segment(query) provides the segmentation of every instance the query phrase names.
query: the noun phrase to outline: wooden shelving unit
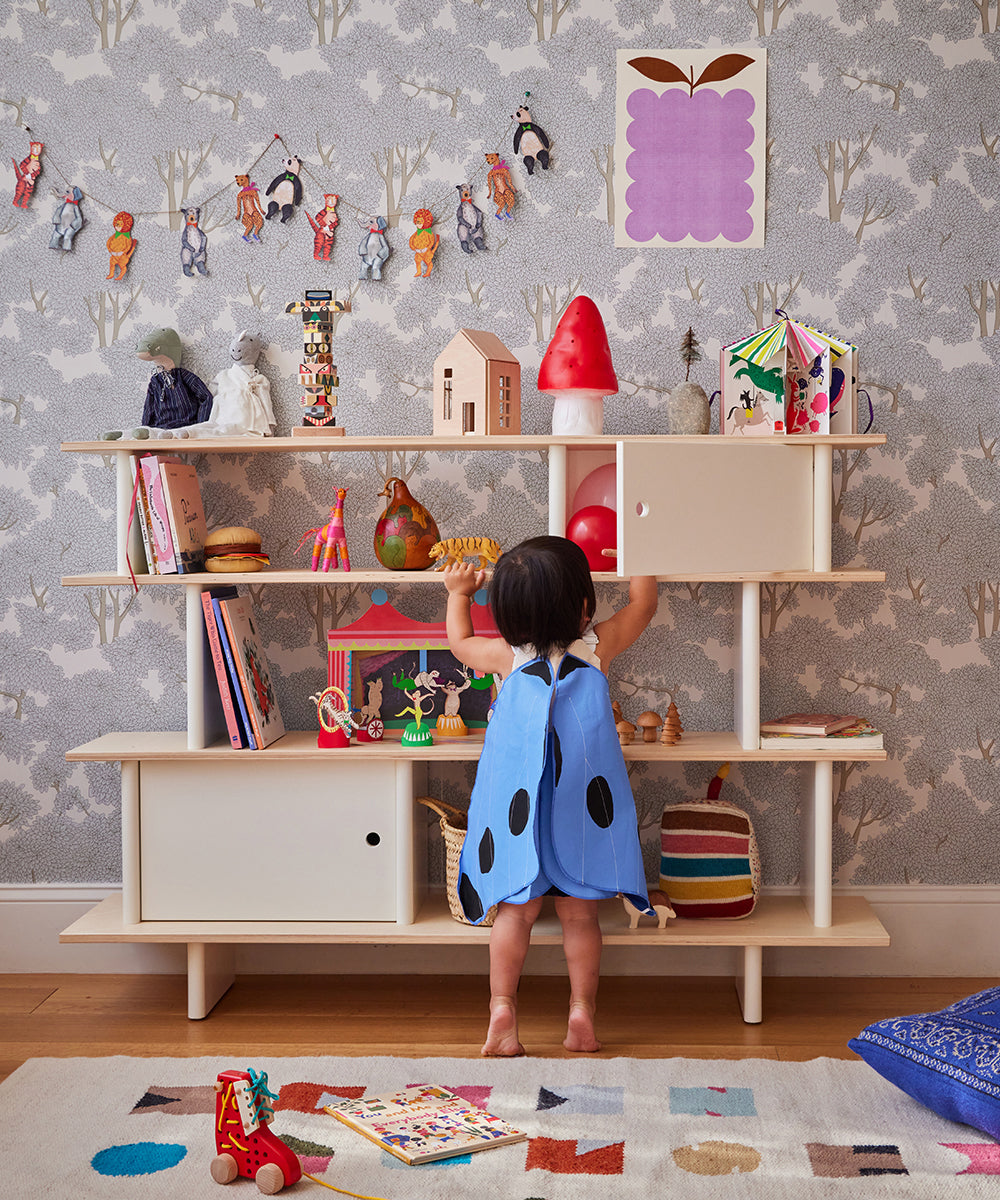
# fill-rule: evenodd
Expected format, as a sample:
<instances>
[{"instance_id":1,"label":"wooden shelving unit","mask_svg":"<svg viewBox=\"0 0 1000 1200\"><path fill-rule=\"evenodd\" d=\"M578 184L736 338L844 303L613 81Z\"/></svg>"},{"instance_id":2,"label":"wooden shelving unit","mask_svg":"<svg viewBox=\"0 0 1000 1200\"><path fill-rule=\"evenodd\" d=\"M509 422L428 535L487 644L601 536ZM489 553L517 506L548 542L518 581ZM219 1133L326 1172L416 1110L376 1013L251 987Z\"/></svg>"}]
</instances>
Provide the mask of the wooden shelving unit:
<instances>
[{"instance_id":1,"label":"wooden shelving unit","mask_svg":"<svg viewBox=\"0 0 1000 1200\"><path fill-rule=\"evenodd\" d=\"M345 945L370 943L485 944L489 933L452 921L443 897L427 896L424 851L414 802L429 764L478 759L481 738L455 739L416 751L390 740L334 752L318 750L314 732L292 731L261 752L235 752L206 721L204 695L214 684L204 651L200 592L216 584L441 584L436 572L351 571L325 573L281 569L246 575L137 576L140 586L182 586L186 597L187 727L183 732L112 732L67 752L70 761L119 761L122 769L123 888L63 932L68 942L182 942L188 946L188 1016L204 1017L232 981L233 946L245 943L320 942ZM629 761L786 761L800 763L804 778L801 897L764 897L752 917L736 922L674 921L664 931L645 925L631 931L616 904L608 905L602 918L608 945L741 947L742 967L738 985L745 1021L762 1020L763 949L768 946L885 946L889 936L863 898L834 899L832 888L833 762L844 758L849 749L761 751L758 744L760 584L773 582L832 583L881 582L883 572L831 567L833 450L864 450L884 443L882 435L777 439L701 437L499 438L295 437L65 443L66 452L112 456L117 466L116 566L114 571L64 577L67 587L130 585L128 559L142 561L134 529L129 546L130 457L151 451L182 455L285 453L295 455L387 450L540 452L548 464L549 531L563 532L568 501L581 477L605 461L618 463L619 571L594 575L598 583L631 574L655 574L660 581L732 583L738 630L733 731L687 731L678 746L636 743L623 751ZM177 852L176 882L143 827L181 848L190 823L192 844L210 833L221 795L237 790L261 806L280 776L293 804L321 778L348 783L329 802L356 816L349 794L380 802L375 852L393 898L388 920L314 919L297 909L295 919L211 919L212 889L185 854ZM747 521L747 495L764 511L780 496L789 524L779 531ZM149 917L190 886L194 915ZM329 819L322 796L307 803L304 836ZM541 921L532 936L541 945L559 941L555 925ZM885 751L852 751L852 760L882 761ZM671 511L683 514L670 527L658 524ZM698 490L699 504L687 506L691 489Z\"/></svg>"}]
</instances>

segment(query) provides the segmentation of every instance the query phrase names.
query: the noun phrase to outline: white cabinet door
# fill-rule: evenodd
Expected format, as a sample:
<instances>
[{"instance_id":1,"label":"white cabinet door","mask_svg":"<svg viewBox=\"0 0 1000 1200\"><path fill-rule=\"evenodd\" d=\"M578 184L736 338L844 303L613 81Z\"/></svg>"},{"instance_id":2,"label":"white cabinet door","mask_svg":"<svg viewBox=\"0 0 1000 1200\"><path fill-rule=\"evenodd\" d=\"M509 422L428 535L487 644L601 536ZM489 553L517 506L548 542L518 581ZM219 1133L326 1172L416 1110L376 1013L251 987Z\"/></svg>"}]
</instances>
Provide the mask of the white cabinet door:
<instances>
[{"instance_id":1,"label":"white cabinet door","mask_svg":"<svg viewBox=\"0 0 1000 1200\"><path fill-rule=\"evenodd\" d=\"M397 920L397 775L393 763L351 763L349 751L330 751L337 763L305 762L294 766L260 760L267 752L235 754L233 763L143 762L140 775L140 887L142 920L368 921Z\"/></svg>"},{"instance_id":2,"label":"white cabinet door","mask_svg":"<svg viewBox=\"0 0 1000 1200\"><path fill-rule=\"evenodd\" d=\"M705 436L704 444L685 441L672 445L669 438L653 443L618 443L618 573L625 576L636 574L674 574L697 580L701 574L812 570L813 446L776 443L744 447L735 437Z\"/></svg>"}]
</instances>

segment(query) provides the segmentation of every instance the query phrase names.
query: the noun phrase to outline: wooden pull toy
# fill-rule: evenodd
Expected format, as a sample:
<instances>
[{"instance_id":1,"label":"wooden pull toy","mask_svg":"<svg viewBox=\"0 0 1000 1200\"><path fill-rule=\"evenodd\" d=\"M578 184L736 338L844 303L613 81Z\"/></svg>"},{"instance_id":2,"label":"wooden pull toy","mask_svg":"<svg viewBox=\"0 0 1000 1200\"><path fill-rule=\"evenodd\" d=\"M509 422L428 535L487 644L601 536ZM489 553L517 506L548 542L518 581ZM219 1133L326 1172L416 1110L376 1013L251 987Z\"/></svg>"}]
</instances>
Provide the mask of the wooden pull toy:
<instances>
[{"instance_id":1,"label":"wooden pull toy","mask_svg":"<svg viewBox=\"0 0 1000 1200\"><path fill-rule=\"evenodd\" d=\"M676 919L676 914L670 903L666 894L659 890L652 890L648 893L650 906L657 914L658 928L664 929L668 919ZM637 928L641 914L639 910L624 896L622 896L623 904L626 912L629 916L629 928L633 929Z\"/></svg>"},{"instance_id":2,"label":"wooden pull toy","mask_svg":"<svg viewBox=\"0 0 1000 1200\"><path fill-rule=\"evenodd\" d=\"M228 1184L241 1175L255 1180L261 1194L272 1195L298 1182L303 1177L299 1157L268 1128L274 1116L272 1102L279 1097L268 1090L266 1073L249 1070L226 1070L219 1073L216 1082L215 1131L216 1155L209 1170L216 1183Z\"/></svg>"}]
</instances>

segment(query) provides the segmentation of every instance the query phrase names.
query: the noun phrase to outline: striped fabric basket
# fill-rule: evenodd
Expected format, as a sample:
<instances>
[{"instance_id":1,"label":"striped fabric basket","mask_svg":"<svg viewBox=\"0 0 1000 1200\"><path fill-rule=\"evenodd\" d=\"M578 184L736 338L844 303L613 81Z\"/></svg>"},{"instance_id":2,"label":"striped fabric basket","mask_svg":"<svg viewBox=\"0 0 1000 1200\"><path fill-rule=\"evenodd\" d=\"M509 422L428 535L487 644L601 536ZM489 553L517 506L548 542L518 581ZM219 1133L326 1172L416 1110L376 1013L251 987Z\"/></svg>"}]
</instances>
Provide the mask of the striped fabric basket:
<instances>
[{"instance_id":1,"label":"striped fabric basket","mask_svg":"<svg viewBox=\"0 0 1000 1200\"><path fill-rule=\"evenodd\" d=\"M730 768L726 763L710 784L707 798L665 807L661 822L661 851L660 888L668 897L679 918L714 918L735 919L747 916L754 910L759 892L761 870L756 838L749 816L737 806L718 798L722 782Z\"/></svg>"}]
</instances>

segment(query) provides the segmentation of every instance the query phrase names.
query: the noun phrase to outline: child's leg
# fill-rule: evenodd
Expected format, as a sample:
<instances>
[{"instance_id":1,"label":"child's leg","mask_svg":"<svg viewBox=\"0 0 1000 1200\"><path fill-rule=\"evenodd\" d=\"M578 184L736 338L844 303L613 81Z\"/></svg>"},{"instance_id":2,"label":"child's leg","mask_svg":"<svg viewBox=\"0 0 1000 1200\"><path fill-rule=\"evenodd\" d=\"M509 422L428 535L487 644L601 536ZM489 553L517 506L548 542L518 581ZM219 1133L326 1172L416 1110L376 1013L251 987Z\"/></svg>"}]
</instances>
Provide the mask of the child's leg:
<instances>
[{"instance_id":1,"label":"child's leg","mask_svg":"<svg viewBox=\"0 0 1000 1200\"><path fill-rule=\"evenodd\" d=\"M516 1001L517 988L530 940L531 929L541 909L542 898L538 897L523 904L500 903L490 936L490 1022L486 1040L480 1053L485 1056L517 1056L525 1053L518 1039Z\"/></svg>"},{"instance_id":2,"label":"child's leg","mask_svg":"<svg viewBox=\"0 0 1000 1200\"><path fill-rule=\"evenodd\" d=\"M566 1049L574 1051L591 1052L602 1049L595 1035L594 1022L602 945L602 937L598 919L597 901L568 896L556 897L555 906L563 929L563 942L570 984L570 1007L567 1036L563 1043Z\"/></svg>"}]
</instances>

